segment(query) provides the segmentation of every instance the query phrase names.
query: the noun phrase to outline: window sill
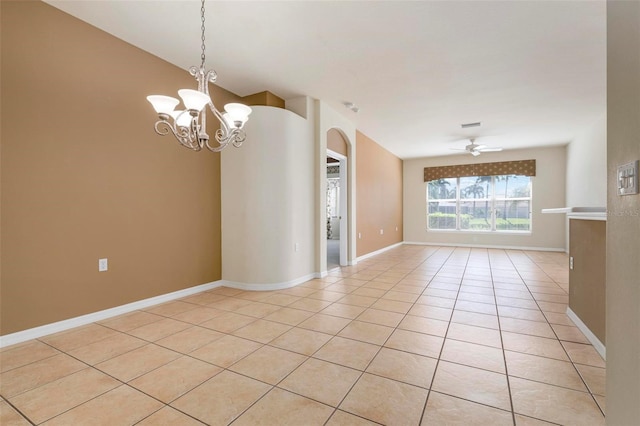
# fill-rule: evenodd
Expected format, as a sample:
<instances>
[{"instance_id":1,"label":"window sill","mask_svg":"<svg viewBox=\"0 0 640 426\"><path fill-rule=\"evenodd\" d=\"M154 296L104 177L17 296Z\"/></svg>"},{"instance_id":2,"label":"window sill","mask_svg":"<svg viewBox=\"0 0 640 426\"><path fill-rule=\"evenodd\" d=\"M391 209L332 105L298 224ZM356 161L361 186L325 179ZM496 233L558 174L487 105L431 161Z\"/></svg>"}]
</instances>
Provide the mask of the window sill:
<instances>
[{"instance_id":1,"label":"window sill","mask_svg":"<svg viewBox=\"0 0 640 426\"><path fill-rule=\"evenodd\" d=\"M533 231L489 231L467 230L448 230L430 229L426 229L426 232L431 233L456 234L463 234L476 235L474 234L483 235L510 235L531 236Z\"/></svg>"}]
</instances>

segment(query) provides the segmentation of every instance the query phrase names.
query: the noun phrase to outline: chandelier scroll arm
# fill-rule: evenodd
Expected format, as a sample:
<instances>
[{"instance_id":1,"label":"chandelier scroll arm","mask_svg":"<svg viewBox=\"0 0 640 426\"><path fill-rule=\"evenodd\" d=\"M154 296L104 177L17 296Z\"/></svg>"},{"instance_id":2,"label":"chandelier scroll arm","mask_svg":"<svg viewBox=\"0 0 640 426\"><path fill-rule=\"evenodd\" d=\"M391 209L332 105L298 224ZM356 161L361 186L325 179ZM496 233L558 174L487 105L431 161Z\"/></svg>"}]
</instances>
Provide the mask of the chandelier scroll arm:
<instances>
[{"instance_id":1,"label":"chandelier scroll arm","mask_svg":"<svg viewBox=\"0 0 640 426\"><path fill-rule=\"evenodd\" d=\"M179 127L175 130L172 130L176 138L181 145L194 151L200 151L201 147L198 143L194 143L193 133L189 128L183 127Z\"/></svg>"},{"instance_id":2,"label":"chandelier scroll arm","mask_svg":"<svg viewBox=\"0 0 640 426\"><path fill-rule=\"evenodd\" d=\"M228 142L223 144L219 144L219 145L215 147L210 145L209 140L207 140L206 143L206 147L209 151L214 152L220 152L224 149L225 149L228 144ZM217 138L216 136L216 140L217 142Z\"/></svg>"},{"instance_id":3,"label":"chandelier scroll arm","mask_svg":"<svg viewBox=\"0 0 640 426\"><path fill-rule=\"evenodd\" d=\"M155 123L154 127L155 131L158 135L165 136L171 132L176 136L176 134L174 130L172 125L167 120L161 119Z\"/></svg>"},{"instance_id":4,"label":"chandelier scroll arm","mask_svg":"<svg viewBox=\"0 0 640 426\"><path fill-rule=\"evenodd\" d=\"M230 128L227 122L220 111L216 108L212 101L208 103L209 107L212 113L217 118L220 123L220 129L224 128L224 132L227 134L230 133Z\"/></svg>"},{"instance_id":5,"label":"chandelier scroll arm","mask_svg":"<svg viewBox=\"0 0 640 426\"><path fill-rule=\"evenodd\" d=\"M242 131L242 134L238 137L234 139L232 144L233 144L234 147L239 148L241 147L246 138L244 131Z\"/></svg>"},{"instance_id":6,"label":"chandelier scroll arm","mask_svg":"<svg viewBox=\"0 0 640 426\"><path fill-rule=\"evenodd\" d=\"M196 151L200 151L201 147L196 145L195 147L190 141L192 140L190 133L190 130L184 127L178 127L174 124L171 124L167 119L161 119L156 122L154 126L156 133L162 136L168 135L171 132L181 145L192 150Z\"/></svg>"}]
</instances>

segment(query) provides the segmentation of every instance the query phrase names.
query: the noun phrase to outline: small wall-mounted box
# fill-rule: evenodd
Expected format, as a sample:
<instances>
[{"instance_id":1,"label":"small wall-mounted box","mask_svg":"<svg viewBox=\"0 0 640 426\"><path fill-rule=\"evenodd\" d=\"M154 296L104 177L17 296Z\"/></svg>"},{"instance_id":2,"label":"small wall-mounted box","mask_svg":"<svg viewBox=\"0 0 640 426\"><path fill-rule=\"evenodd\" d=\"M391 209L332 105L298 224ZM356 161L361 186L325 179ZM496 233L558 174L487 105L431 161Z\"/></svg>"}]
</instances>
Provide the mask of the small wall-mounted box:
<instances>
[{"instance_id":1,"label":"small wall-mounted box","mask_svg":"<svg viewBox=\"0 0 640 426\"><path fill-rule=\"evenodd\" d=\"M637 159L636 161L618 166L617 173L617 187L619 195L627 195L638 194L638 169L639 163Z\"/></svg>"}]
</instances>

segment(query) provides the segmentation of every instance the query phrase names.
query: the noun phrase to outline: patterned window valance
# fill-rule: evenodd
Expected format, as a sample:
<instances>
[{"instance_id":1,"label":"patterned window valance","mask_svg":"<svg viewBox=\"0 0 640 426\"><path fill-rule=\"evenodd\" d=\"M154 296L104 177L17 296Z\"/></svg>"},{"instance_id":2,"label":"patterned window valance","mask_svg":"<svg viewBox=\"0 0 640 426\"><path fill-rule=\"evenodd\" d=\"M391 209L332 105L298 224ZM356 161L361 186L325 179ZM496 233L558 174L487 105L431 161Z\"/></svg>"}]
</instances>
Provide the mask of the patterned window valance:
<instances>
[{"instance_id":1,"label":"patterned window valance","mask_svg":"<svg viewBox=\"0 0 640 426\"><path fill-rule=\"evenodd\" d=\"M526 160L486 163L457 165L434 167L424 167L424 181L426 182L443 178L453 178L469 176L492 176L513 174L513 175L536 176L536 159L531 160Z\"/></svg>"}]
</instances>

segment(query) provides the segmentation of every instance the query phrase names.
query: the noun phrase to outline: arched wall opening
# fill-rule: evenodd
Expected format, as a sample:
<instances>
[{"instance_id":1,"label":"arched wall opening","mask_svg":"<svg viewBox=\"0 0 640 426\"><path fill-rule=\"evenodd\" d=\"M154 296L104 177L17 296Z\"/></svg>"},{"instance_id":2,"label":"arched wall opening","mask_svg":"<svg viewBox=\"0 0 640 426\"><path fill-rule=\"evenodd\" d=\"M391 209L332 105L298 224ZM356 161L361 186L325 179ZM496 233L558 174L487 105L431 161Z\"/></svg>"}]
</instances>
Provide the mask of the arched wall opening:
<instances>
[{"instance_id":1,"label":"arched wall opening","mask_svg":"<svg viewBox=\"0 0 640 426\"><path fill-rule=\"evenodd\" d=\"M344 141L347 149L346 167L347 195L346 204L347 208L346 229L347 244L345 264L350 265L356 264L355 221L356 207L355 200L356 190L355 186L356 129L353 123L321 101L315 100L316 126L316 177L316 239L316 269L321 277L327 276L327 243L326 234L327 214L326 210L327 200L327 184L326 159L328 146L329 132L338 132Z\"/></svg>"}]
</instances>

